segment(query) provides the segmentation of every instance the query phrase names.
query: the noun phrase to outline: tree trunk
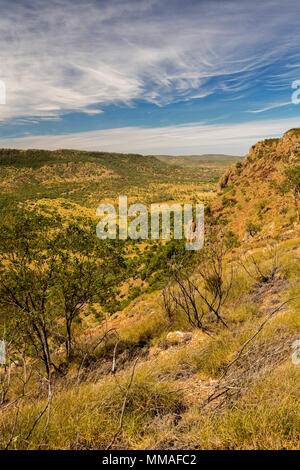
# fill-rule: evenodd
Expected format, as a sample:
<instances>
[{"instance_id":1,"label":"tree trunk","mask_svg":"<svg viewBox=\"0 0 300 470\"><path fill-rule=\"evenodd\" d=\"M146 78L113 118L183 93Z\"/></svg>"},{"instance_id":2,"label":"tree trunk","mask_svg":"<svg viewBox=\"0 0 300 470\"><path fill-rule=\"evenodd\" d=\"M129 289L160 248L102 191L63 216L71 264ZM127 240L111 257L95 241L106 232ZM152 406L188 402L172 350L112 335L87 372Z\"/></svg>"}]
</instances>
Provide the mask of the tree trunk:
<instances>
[{"instance_id":1,"label":"tree trunk","mask_svg":"<svg viewBox=\"0 0 300 470\"><path fill-rule=\"evenodd\" d=\"M297 195L298 194L294 193L294 202L296 210L297 217L297 221L300 222L300 214Z\"/></svg>"},{"instance_id":2,"label":"tree trunk","mask_svg":"<svg viewBox=\"0 0 300 470\"><path fill-rule=\"evenodd\" d=\"M36 332L37 338L41 346L42 357L46 370L47 375L49 378L50 374L50 366L51 364L50 355L47 338L46 334L47 333L43 331L43 327L41 332L38 326L35 322L32 323L34 331Z\"/></svg>"},{"instance_id":3,"label":"tree trunk","mask_svg":"<svg viewBox=\"0 0 300 470\"><path fill-rule=\"evenodd\" d=\"M66 340L66 358L69 360L71 358L72 352L72 341L71 326L72 322L69 318L66 322L67 335Z\"/></svg>"}]
</instances>

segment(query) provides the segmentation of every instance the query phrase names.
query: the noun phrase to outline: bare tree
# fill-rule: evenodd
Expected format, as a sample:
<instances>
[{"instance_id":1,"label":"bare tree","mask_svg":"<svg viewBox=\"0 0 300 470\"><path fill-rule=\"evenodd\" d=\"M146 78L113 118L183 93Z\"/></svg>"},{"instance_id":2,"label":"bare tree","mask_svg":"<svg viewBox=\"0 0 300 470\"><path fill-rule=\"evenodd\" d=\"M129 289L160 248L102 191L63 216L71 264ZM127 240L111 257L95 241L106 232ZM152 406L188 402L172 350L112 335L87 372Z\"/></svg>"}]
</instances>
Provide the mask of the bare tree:
<instances>
[{"instance_id":1,"label":"bare tree","mask_svg":"<svg viewBox=\"0 0 300 470\"><path fill-rule=\"evenodd\" d=\"M193 271L185 269L182 265L173 267L172 282L165 288L164 299L165 308L168 314L173 313L177 309L181 309L186 315L191 325L204 331L209 332L210 328L204 324L205 317L210 313L215 316L216 320L221 323L227 328L227 325L222 314L222 308L228 298L232 286L234 274L234 266L227 256L229 251L224 242L216 238L212 238L212 241L207 246L199 255L197 266ZM224 268L226 263L227 269Z\"/></svg>"},{"instance_id":2,"label":"bare tree","mask_svg":"<svg viewBox=\"0 0 300 470\"><path fill-rule=\"evenodd\" d=\"M263 283L268 282L274 279L276 275L279 271L280 265L277 245L275 245L268 250L266 258L271 260L270 264L266 263L264 264L259 258L254 256L254 254L244 253L240 252L238 264L242 267L249 277L256 281Z\"/></svg>"},{"instance_id":3,"label":"bare tree","mask_svg":"<svg viewBox=\"0 0 300 470\"><path fill-rule=\"evenodd\" d=\"M174 285L170 282L163 288L162 292L163 302L164 308L170 321L174 319L176 307L176 302L173 300L177 298L174 294Z\"/></svg>"},{"instance_id":4,"label":"bare tree","mask_svg":"<svg viewBox=\"0 0 300 470\"><path fill-rule=\"evenodd\" d=\"M197 287L192 281L189 272L188 274L183 272L178 268L175 268L173 278L174 282L174 286L169 286L169 296L173 299L173 303L176 309L180 309L184 312L187 317L190 324L195 327L203 330L204 331L208 331L203 324L203 318L205 314L205 309L203 304L199 303L198 298Z\"/></svg>"}]
</instances>

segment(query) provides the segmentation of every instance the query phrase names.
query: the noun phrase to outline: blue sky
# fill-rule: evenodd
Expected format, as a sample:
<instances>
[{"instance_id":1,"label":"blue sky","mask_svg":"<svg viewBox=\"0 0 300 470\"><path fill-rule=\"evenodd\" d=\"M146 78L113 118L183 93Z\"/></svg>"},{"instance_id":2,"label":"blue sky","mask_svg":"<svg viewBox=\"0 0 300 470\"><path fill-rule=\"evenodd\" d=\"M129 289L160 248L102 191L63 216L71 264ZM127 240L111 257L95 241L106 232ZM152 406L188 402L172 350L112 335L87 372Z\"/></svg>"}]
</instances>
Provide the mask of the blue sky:
<instances>
[{"instance_id":1,"label":"blue sky","mask_svg":"<svg viewBox=\"0 0 300 470\"><path fill-rule=\"evenodd\" d=\"M291 127L300 127L300 106L291 102L293 80L300 80L300 49L299 2L294 0L235 1L119 0L102 1L40 0L0 0L0 80L6 84L6 104L0 104L0 147L33 148L70 148L161 154L187 154L218 153L245 154L253 143L262 138L279 136Z\"/></svg>"}]
</instances>

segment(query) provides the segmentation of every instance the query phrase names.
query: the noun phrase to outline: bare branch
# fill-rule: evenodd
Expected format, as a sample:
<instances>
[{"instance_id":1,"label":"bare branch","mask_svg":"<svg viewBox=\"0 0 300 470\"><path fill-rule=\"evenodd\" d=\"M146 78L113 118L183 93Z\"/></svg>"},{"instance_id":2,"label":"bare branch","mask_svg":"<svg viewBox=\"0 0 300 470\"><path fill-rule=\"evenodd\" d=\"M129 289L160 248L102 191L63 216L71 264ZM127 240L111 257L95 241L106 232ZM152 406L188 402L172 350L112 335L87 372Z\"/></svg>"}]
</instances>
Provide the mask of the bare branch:
<instances>
[{"instance_id":1,"label":"bare branch","mask_svg":"<svg viewBox=\"0 0 300 470\"><path fill-rule=\"evenodd\" d=\"M124 398L120 417L119 426L112 439L110 443L107 447L106 450L110 450L114 443L117 437L121 431L123 426L123 422L124 414L127 402L129 392L131 388L133 381L133 379L137 362L138 362L138 357L134 362L131 375Z\"/></svg>"}]
</instances>

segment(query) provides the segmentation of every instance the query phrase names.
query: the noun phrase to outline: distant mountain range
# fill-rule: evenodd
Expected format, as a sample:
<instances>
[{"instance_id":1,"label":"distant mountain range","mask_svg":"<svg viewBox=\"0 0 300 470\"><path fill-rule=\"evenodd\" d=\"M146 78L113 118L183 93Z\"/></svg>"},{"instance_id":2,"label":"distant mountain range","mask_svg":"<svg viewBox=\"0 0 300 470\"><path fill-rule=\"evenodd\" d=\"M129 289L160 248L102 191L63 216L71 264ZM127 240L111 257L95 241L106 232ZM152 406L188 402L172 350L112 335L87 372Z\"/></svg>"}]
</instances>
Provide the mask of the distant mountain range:
<instances>
[{"instance_id":1,"label":"distant mountain range","mask_svg":"<svg viewBox=\"0 0 300 470\"><path fill-rule=\"evenodd\" d=\"M243 157L239 156L235 156L222 154L205 154L201 155L176 156L164 155L156 155L156 158L166 163L174 165L194 167L195 166L203 165L211 167L222 166L228 166L243 160Z\"/></svg>"}]
</instances>

